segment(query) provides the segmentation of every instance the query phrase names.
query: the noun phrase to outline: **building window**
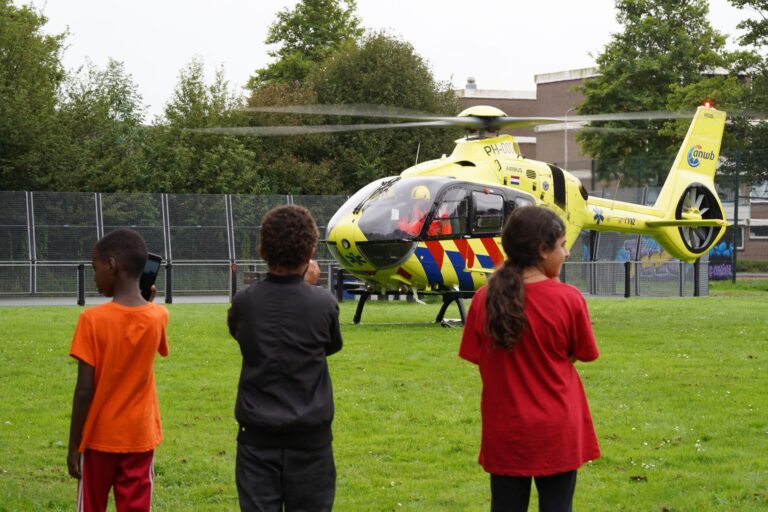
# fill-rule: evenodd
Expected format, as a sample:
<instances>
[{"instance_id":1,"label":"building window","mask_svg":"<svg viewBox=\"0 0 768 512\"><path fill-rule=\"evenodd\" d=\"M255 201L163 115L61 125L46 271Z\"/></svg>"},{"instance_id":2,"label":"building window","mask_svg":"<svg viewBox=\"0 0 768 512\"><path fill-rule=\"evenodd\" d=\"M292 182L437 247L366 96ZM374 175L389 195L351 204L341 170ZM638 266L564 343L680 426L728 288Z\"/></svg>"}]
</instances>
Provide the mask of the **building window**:
<instances>
[{"instance_id":1,"label":"building window","mask_svg":"<svg viewBox=\"0 0 768 512\"><path fill-rule=\"evenodd\" d=\"M749 227L749 233L750 239L768 239L768 225L762 226L756 226L754 225Z\"/></svg>"}]
</instances>

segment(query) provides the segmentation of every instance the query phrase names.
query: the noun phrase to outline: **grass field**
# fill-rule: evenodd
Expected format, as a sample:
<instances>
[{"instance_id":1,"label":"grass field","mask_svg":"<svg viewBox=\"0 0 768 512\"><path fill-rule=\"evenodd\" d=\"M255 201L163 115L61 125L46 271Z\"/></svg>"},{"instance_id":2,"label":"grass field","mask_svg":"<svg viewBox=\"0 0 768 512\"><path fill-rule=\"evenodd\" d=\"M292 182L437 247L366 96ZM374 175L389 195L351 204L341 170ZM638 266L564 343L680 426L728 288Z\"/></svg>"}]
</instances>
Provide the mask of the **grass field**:
<instances>
[{"instance_id":1,"label":"grass field","mask_svg":"<svg viewBox=\"0 0 768 512\"><path fill-rule=\"evenodd\" d=\"M768 511L768 332L766 287L742 289L724 284L711 287L712 297L663 299L589 299L601 356L595 363L579 364L604 456L580 470L574 508L581 511ZM479 379L476 369L456 356L461 331L430 324L439 306L373 302L367 306L362 325L352 325L353 302L341 305L345 348L330 359L337 408L334 445L338 472L336 511L488 511L488 477L476 463L479 435ZM225 328L226 305L172 305L170 329L171 357L157 361L156 370L166 439L156 453L155 511L237 511L234 479L235 425L233 407L240 361L238 349ZM0 361L0 511L73 510L76 483L67 476L65 464L70 407L76 368L66 355L79 308L73 307L0 308Z\"/></svg>"}]
</instances>

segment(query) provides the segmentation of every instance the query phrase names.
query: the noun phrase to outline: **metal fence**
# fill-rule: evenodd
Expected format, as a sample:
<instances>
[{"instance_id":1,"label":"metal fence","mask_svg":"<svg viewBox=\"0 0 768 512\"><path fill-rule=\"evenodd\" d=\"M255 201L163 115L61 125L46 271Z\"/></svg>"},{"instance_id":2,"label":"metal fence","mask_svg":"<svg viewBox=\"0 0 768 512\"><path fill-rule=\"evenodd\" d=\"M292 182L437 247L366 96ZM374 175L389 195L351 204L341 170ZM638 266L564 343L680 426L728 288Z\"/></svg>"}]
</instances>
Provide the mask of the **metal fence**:
<instances>
[{"instance_id":1,"label":"metal fence","mask_svg":"<svg viewBox=\"0 0 768 512\"><path fill-rule=\"evenodd\" d=\"M561 280L577 287L586 295L623 297L640 296L651 297L708 295L707 262L700 262L698 271L694 265L675 261L662 263L634 261L620 262L610 261L566 262L561 273ZM21 263L0 263L0 283L3 287L0 297L56 297L72 299L70 303L84 305L86 297L98 297L90 265L82 263L39 264ZM230 296L253 281L263 278L267 269L264 261L248 261L233 265L226 263L178 263L162 265L157 281L158 296L170 304L175 296ZM338 279L339 266L332 260L319 261L322 272L319 285L326 287L341 300L352 298L336 285L344 284L344 277ZM31 283L37 275L37 289L32 291Z\"/></svg>"},{"instance_id":2,"label":"metal fence","mask_svg":"<svg viewBox=\"0 0 768 512\"><path fill-rule=\"evenodd\" d=\"M259 225L261 217L270 209L281 204L300 204L310 209L322 232L332 216L348 197L344 196L137 194L23 192L0 192L0 296L78 297L78 291L87 296L97 296L90 266L91 248L104 233L119 227L131 227L146 239L150 251L162 255L165 261L157 280L159 293L169 299L176 295L227 295L244 286L253 275L266 272L264 262L258 257ZM612 233L583 232L571 250L571 260L565 265L564 278L587 294L631 296L694 295L695 288L703 294L707 292L707 258L703 259L698 286L694 286L694 267L670 258L650 237ZM331 287L336 264L322 242L317 249L317 257L324 272L323 284ZM647 203L655 199L648 189L618 189L615 198Z\"/></svg>"},{"instance_id":3,"label":"metal fence","mask_svg":"<svg viewBox=\"0 0 768 512\"><path fill-rule=\"evenodd\" d=\"M143 235L151 252L161 255L166 263L158 279L158 289L170 285L176 294L211 294L228 293L232 288L231 265L257 267L263 263L259 257L259 221L270 208L285 204L297 204L309 208L322 232L328 220L348 196L334 196L141 194L63 193L43 192L0 192L0 295L57 295L75 293L79 265L87 262L85 288L87 294L94 293L89 262L93 246L104 233L116 228L130 227ZM324 244L318 244L317 252L318 260L332 260ZM172 282L163 274L173 268Z\"/></svg>"}]
</instances>

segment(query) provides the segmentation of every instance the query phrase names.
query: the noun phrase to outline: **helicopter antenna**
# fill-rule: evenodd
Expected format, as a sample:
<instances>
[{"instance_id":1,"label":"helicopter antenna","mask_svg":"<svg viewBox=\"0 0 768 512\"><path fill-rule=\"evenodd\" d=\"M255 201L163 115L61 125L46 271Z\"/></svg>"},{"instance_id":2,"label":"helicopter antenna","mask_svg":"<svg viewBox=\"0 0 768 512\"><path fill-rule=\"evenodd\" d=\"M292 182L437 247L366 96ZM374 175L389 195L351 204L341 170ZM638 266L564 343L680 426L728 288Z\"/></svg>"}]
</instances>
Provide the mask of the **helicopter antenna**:
<instances>
[{"instance_id":1,"label":"helicopter antenna","mask_svg":"<svg viewBox=\"0 0 768 512\"><path fill-rule=\"evenodd\" d=\"M419 141L417 148L415 163L414 165L416 165L418 164L420 149L420 143Z\"/></svg>"}]
</instances>

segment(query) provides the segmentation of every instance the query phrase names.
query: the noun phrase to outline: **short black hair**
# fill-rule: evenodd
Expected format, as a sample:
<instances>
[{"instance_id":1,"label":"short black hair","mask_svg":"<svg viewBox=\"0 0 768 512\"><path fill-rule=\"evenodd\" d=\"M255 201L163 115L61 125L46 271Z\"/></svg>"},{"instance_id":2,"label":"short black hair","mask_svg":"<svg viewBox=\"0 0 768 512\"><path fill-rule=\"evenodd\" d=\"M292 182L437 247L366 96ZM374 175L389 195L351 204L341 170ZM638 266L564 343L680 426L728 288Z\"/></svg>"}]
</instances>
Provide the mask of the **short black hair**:
<instances>
[{"instance_id":1,"label":"short black hair","mask_svg":"<svg viewBox=\"0 0 768 512\"><path fill-rule=\"evenodd\" d=\"M125 228L120 228L109 232L102 237L96 244L94 248L94 254L103 260L113 257L118 264L126 273L132 277L139 277L143 271L148 257L148 248L143 238L140 234L133 230Z\"/></svg>"},{"instance_id":2,"label":"short black hair","mask_svg":"<svg viewBox=\"0 0 768 512\"><path fill-rule=\"evenodd\" d=\"M260 251L269 266L294 269L306 263L311 258L316 247L319 236L317 225L311 214L306 208L295 205L287 205L274 208L265 214L261 221L260 232Z\"/></svg>"}]
</instances>

